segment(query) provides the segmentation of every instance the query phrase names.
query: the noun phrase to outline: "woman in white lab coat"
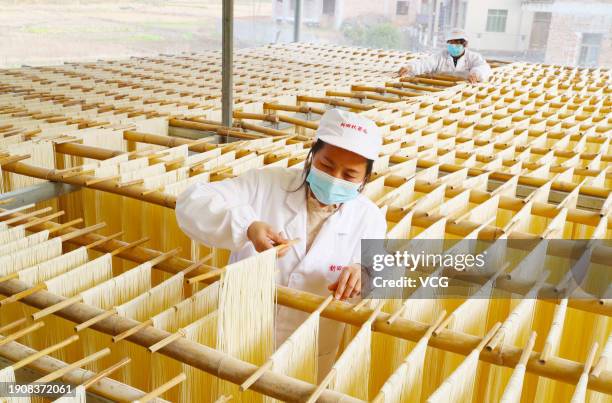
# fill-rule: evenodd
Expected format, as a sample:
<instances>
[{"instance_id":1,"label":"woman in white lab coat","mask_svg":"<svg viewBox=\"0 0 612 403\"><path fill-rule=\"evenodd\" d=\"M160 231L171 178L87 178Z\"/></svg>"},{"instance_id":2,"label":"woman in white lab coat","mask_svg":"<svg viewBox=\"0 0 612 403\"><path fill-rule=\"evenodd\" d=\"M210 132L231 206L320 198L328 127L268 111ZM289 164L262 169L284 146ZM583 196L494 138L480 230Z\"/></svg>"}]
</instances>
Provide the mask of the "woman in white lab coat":
<instances>
[{"instance_id":1,"label":"woman in white lab coat","mask_svg":"<svg viewBox=\"0 0 612 403\"><path fill-rule=\"evenodd\" d=\"M412 61L400 69L398 73L399 77L435 73L442 73L464 77L471 83L484 82L488 80L492 72L490 67L482 55L467 48L468 40L467 36L464 30L460 29L452 29L446 37L447 43L447 47L443 50L435 54L425 58Z\"/></svg>"},{"instance_id":2,"label":"woman in white lab coat","mask_svg":"<svg viewBox=\"0 0 612 403\"><path fill-rule=\"evenodd\" d=\"M304 165L304 169L266 168L249 171L234 179L211 183L199 183L186 190L177 200L176 213L178 224L191 238L207 245L232 251L230 261L234 262L291 240L300 240L285 251L278 261L277 284L325 296L333 292L336 299L345 299L357 296L361 289L362 275L368 275L360 266L360 248L362 239L384 238L386 233L386 221L383 214L374 203L360 193L371 172L373 162L378 156L382 143L381 132L374 122L356 114L333 108L323 115L316 134L316 140ZM325 374L331 368L344 327L337 322L322 318L319 341L319 374ZM276 342L279 346L307 317L305 313L279 306L276 324Z\"/></svg>"}]
</instances>

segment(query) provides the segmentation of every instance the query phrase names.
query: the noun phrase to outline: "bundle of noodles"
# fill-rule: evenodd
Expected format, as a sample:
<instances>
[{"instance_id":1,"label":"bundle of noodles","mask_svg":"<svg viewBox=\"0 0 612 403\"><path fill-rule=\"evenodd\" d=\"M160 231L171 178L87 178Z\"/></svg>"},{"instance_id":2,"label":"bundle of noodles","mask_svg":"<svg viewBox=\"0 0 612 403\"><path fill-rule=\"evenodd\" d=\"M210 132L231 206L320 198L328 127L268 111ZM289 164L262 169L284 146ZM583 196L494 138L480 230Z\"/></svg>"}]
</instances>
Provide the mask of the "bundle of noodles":
<instances>
[{"instance_id":1,"label":"bundle of noodles","mask_svg":"<svg viewBox=\"0 0 612 403\"><path fill-rule=\"evenodd\" d=\"M219 289L217 340L217 349L234 357L251 363L260 366L268 359L273 351L274 345L275 280L276 260L276 249L272 248L266 251L227 266L221 277ZM235 395L238 401L249 402L258 402L262 401L262 396L250 391L240 394L236 385L219 380L219 393ZM254 309L243 309L248 306Z\"/></svg>"},{"instance_id":2,"label":"bundle of noodles","mask_svg":"<svg viewBox=\"0 0 612 403\"><path fill-rule=\"evenodd\" d=\"M604 371L608 371L612 369L612 336L609 336L602 352L592 372L592 376L599 376L600 373ZM610 398L609 395L599 392L591 391L587 391L587 400L592 403L603 403L609 401Z\"/></svg>"},{"instance_id":3,"label":"bundle of noodles","mask_svg":"<svg viewBox=\"0 0 612 403\"><path fill-rule=\"evenodd\" d=\"M399 300L393 300L387 303L391 308L384 307L383 309L392 312L400 310L399 317L410 320L431 323L446 309L450 300L443 295L444 291L440 288L428 288L420 287L398 306ZM374 356L385 356L390 358L383 365L378 364L372 367L370 375L370 390L372 394L379 390L382 385L401 364L411 349L415 347L415 343L386 335L375 333L373 337L372 349ZM442 249L446 219L441 219L415 236L409 241L408 249L405 248L401 241L388 241L388 245L393 249L425 251L427 253L439 253ZM427 394L436 387L438 383L437 379L441 376L441 366L436 364L441 358L443 353L439 350L431 349L427 351L427 355L422 386L423 393ZM439 269L431 274L432 278L440 274L443 270ZM405 217L392 230L397 231L404 221ZM412 274L407 270L406 275L410 276ZM411 235L409 230L407 236Z\"/></svg>"},{"instance_id":4,"label":"bundle of noodles","mask_svg":"<svg viewBox=\"0 0 612 403\"><path fill-rule=\"evenodd\" d=\"M34 166L51 169L55 168L55 155L53 143L49 141L35 141L31 140L7 146L7 150L10 155L31 155L24 162ZM5 191L13 191L37 184L45 182L44 180L18 174L3 172L3 184Z\"/></svg>"},{"instance_id":5,"label":"bundle of noodles","mask_svg":"<svg viewBox=\"0 0 612 403\"><path fill-rule=\"evenodd\" d=\"M149 208L152 210L150 217L159 217L162 226L165 230L160 234L162 239L161 243L163 250L170 250L180 246L184 254L187 254L189 259L197 261L214 251L210 248L202 245L186 236L179 228L176 220L176 216L173 210L165 208L156 209L151 203L144 208ZM210 177L210 173L202 173L174 183L165 186L163 192L169 195L177 196L187 188L193 184L200 182L208 182ZM221 267L225 265L226 261L217 261L213 255L212 264L217 267Z\"/></svg>"},{"instance_id":6,"label":"bundle of noodles","mask_svg":"<svg viewBox=\"0 0 612 403\"><path fill-rule=\"evenodd\" d=\"M586 359L583 369L582 373L576 386L570 401L572 403L584 403L586 398L587 392L587 388L592 365L598 348L598 343L594 343Z\"/></svg>"},{"instance_id":7,"label":"bundle of noodles","mask_svg":"<svg viewBox=\"0 0 612 403\"><path fill-rule=\"evenodd\" d=\"M150 203L136 203L135 206L140 209L139 213L141 217L141 234L149 237L149 243L150 247L160 250L170 250L166 248L174 248L180 245L182 256L186 258L196 260L190 255L191 247L191 242L179 228L176 222L174 211L170 209ZM184 167L157 175L144 178L143 186L148 189L155 190L163 190L163 187L171 183L188 178L189 169ZM159 271L155 271L154 276L154 282L163 281L169 277L166 273ZM170 216L173 220L168 223ZM167 242L168 238L174 242Z\"/></svg>"},{"instance_id":8,"label":"bundle of noodles","mask_svg":"<svg viewBox=\"0 0 612 403\"><path fill-rule=\"evenodd\" d=\"M478 350L473 350L459 365L431 396L427 399L427 403L451 403L470 402L472 399L480 351Z\"/></svg>"},{"instance_id":9,"label":"bundle of noodles","mask_svg":"<svg viewBox=\"0 0 612 403\"><path fill-rule=\"evenodd\" d=\"M564 324L565 326L568 299L564 298L556 305L552 317L552 321L545 342L540 359L544 360L547 355L557 356L559 353ZM525 393L535 393L535 398L538 399L550 398L555 396L556 386L556 382L548 378L538 377L534 392L531 388L526 389ZM571 394L565 397L569 399ZM581 312L579 314L585 314L587 313ZM592 331L589 328L589 333ZM578 331L581 329L575 329Z\"/></svg>"},{"instance_id":10,"label":"bundle of noodles","mask_svg":"<svg viewBox=\"0 0 612 403\"><path fill-rule=\"evenodd\" d=\"M112 258L110 254L105 254L98 258L90 261L44 282L48 291L67 298L75 296L102 282L112 278ZM47 331L40 334L34 341L34 348L38 349L42 349L47 346L59 343L74 334L74 324L66 320L55 315L47 315L44 319ZM72 362L78 360L83 354L81 343L75 343L71 345L59 350L55 353L57 358L67 362Z\"/></svg>"},{"instance_id":11,"label":"bundle of noodles","mask_svg":"<svg viewBox=\"0 0 612 403\"><path fill-rule=\"evenodd\" d=\"M481 319L487 317L494 282L496 277L494 276L475 293L471 296L449 315L447 322L447 327L451 330L470 334L480 336L484 335L487 324L485 320ZM456 354L448 352L444 353L444 357L442 361L442 375L447 376L456 368L466 362L465 366L471 369L465 371L471 371L472 365L473 364L473 371L477 371L478 353L475 358L476 364L470 363L473 358L469 357L465 360ZM469 388L471 397L473 384Z\"/></svg>"},{"instance_id":12,"label":"bundle of noodles","mask_svg":"<svg viewBox=\"0 0 612 403\"><path fill-rule=\"evenodd\" d=\"M88 259L88 253L86 247L82 247L72 251L45 261L36 265L25 268L18 272L18 278L29 286L34 286L86 263ZM28 317L34 313L36 309L20 302L15 304L11 304L4 308L6 312L3 314L10 315L15 321L19 318ZM33 339L35 335L30 334L26 336L27 343L34 343Z\"/></svg>"},{"instance_id":13,"label":"bundle of noodles","mask_svg":"<svg viewBox=\"0 0 612 403\"><path fill-rule=\"evenodd\" d=\"M49 230L42 230L44 231L37 232L31 235L0 245L0 256L7 255L16 252L20 250L26 249L43 242L48 240L49 234Z\"/></svg>"},{"instance_id":14,"label":"bundle of noodles","mask_svg":"<svg viewBox=\"0 0 612 403\"><path fill-rule=\"evenodd\" d=\"M16 382L15 373L12 366L10 365L0 370L0 383L6 385L2 388L8 388L7 384ZM5 400L6 402L11 403L30 403L30 397L10 397Z\"/></svg>"},{"instance_id":15,"label":"bundle of noodles","mask_svg":"<svg viewBox=\"0 0 612 403\"><path fill-rule=\"evenodd\" d=\"M319 325L320 313L315 311L290 335L272 355L270 359L272 362L271 370L278 373L284 374L293 378L302 380L313 384L317 384L318 345ZM277 400L269 397L265 397L265 402L276 402Z\"/></svg>"},{"instance_id":16,"label":"bundle of noodles","mask_svg":"<svg viewBox=\"0 0 612 403\"><path fill-rule=\"evenodd\" d=\"M127 198L107 192L97 191L89 189L83 189L83 203L88 206L93 206L84 210L84 218L87 225L91 225L101 222L105 222L106 226L101 233L107 235L123 231L124 236L134 239L140 239L140 227L137 225L126 225L132 223L140 218L140 214L135 214L132 208L128 213L123 203ZM131 160L126 160L127 155L115 157L101 162L99 167L94 170L93 176L96 178L106 178L127 175L131 172L148 167L148 158L139 158ZM113 266L117 272L114 274L119 274L124 270L134 266L134 264L115 257ZM141 203L135 200L129 204L132 207Z\"/></svg>"},{"instance_id":17,"label":"bundle of noodles","mask_svg":"<svg viewBox=\"0 0 612 403\"><path fill-rule=\"evenodd\" d=\"M150 222L150 218L143 215L143 204L140 200L129 197L122 197L121 204L121 225L124 236L130 239L139 239L144 236L143 228L148 221ZM149 166L148 163L148 158L142 158L133 160L120 164L120 166L118 182L123 183L138 180L143 180L147 177L165 173L165 165L161 163ZM149 242L158 237L159 227L153 232L146 235L149 236ZM127 270L131 267L130 263L124 262L122 266L123 270ZM140 225L133 225L135 218ZM139 163L131 164L138 160ZM139 161L144 160L144 162Z\"/></svg>"},{"instance_id":18,"label":"bundle of noodles","mask_svg":"<svg viewBox=\"0 0 612 403\"><path fill-rule=\"evenodd\" d=\"M410 353L381 387L379 397L381 394L384 399L379 401L382 403L404 403L419 402L421 399L421 387L426 351L429 338L424 336L414 347Z\"/></svg>"},{"instance_id":19,"label":"bundle of noodles","mask_svg":"<svg viewBox=\"0 0 612 403\"><path fill-rule=\"evenodd\" d=\"M527 343L532 326L537 300L537 296L543 283L543 278L521 299L510 302L514 307L492 340L500 350L503 350L504 344L513 345L523 345ZM508 369L500 366L490 366L489 370L487 374L481 374L482 378L487 380L485 390L478 390L486 395L486 401L498 401L504 384L508 384L511 391L517 388L521 391L525 372L525 365L520 364L515 367L514 372ZM520 387L515 385L520 381Z\"/></svg>"},{"instance_id":20,"label":"bundle of noodles","mask_svg":"<svg viewBox=\"0 0 612 403\"><path fill-rule=\"evenodd\" d=\"M217 308L219 297L219 282L216 282L175 305L158 314L152 318L153 326L171 333L181 332L185 335L184 328L203 317L212 313ZM151 378L153 388L161 385L168 379L178 375L182 369L182 364L174 360L159 354L153 354L151 357ZM192 378L188 378L180 386L171 390L165 394L166 398L176 402L181 394L187 395L192 393L190 388L198 388L198 385L193 382ZM190 335L195 336L202 335L207 338L206 331L200 332L196 326L192 328ZM196 372L190 370L190 375L194 375Z\"/></svg>"},{"instance_id":21,"label":"bundle of noodles","mask_svg":"<svg viewBox=\"0 0 612 403\"><path fill-rule=\"evenodd\" d=\"M518 364L515 368L512 373L505 388L500 400L498 400L502 403L519 403L521 400L521 394L526 371L526 364Z\"/></svg>"},{"instance_id":22,"label":"bundle of noodles","mask_svg":"<svg viewBox=\"0 0 612 403\"><path fill-rule=\"evenodd\" d=\"M0 256L0 276L6 276L10 274L16 273L23 269L40 263L56 257L60 256L62 252L62 242L60 238L54 238L45 242L33 246L33 247L15 252L4 256ZM0 324L4 324L9 323L19 318L23 317L20 310L15 308L16 304L10 304L0 316Z\"/></svg>"},{"instance_id":23,"label":"bundle of noodles","mask_svg":"<svg viewBox=\"0 0 612 403\"><path fill-rule=\"evenodd\" d=\"M152 268L151 263L147 262L125 272L120 275L98 284L81 293L84 303L94 306L103 310L109 310L116 306L124 303L142 294L151 288L151 274ZM82 337L85 355L89 355L111 344L111 337L105 334L86 328ZM97 372L102 368L109 366L123 358L117 354L110 354L110 355L92 364L92 370Z\"/></svg>"},{"instance_id":24,"label":"bundle of noodles","mask_svg":"<svg viewBox=\"0 0 612 403\"><path fill-rule=\"evenodd\" d=\"M25 227L22 225L10 228L3 223L0 223L0 245L4 245L25 237Z\"/></svg>"},{"instance_id":25,"label":"bundle of noodles","mask_svg":"<svg viewBox=\"0 0 612 403\"><path fill-rule=\"evenodd\" d=\"M363 400L367 400L369 392L369 379L371 359L371 322L368 321L362 326L334 364L331 370L336 373L329 385L330 389L338 391Z\"/></svg>"},{"instance_id":26,"label":"bundle of noodles","mask_svg":"<svg viewBox=\"0 0 612 403\"><path fill-rule=\"evenodd\" d=\"M612 329L612 323L609 317L588 312L580 311L573 308L567 308L564 321L565 325L560 326L560 334L557 349L557 355L561 357L576 361L580 361L582 357L588 356L589 351L589 347L596 343L604 345ZM565 401L569 400L574 393L574 388L570 385L559 382L551 382L552 384L549 390L554 399L562 399ZM541 396L540 393L544 394L545 390L545 384L541 377L538 383L538 392L535 396ZM580 339L580 343L575 342Z\"/></svg>"},{"instance_id":27,"label":"bundle of noodles","mask_svg":"<svg viewBox=\"0 0 612 403\"><path fill-rule=\"evenodd\" d=\"M520 282L524 284L534 284L526 295L518 295L496 289L494 296L490 302L489 314L487 321L490 324L503 321L499 332L494 338L495 346L502 350L504 345L521 345L525 344L534 325L534 318L536 310L541 302L536 299L544 277L550 273L544 270L548 240L544 239L528 246L534 247L526 255L513 253L511 249L505 254L506 260L521 259L513 269L505 275L506 279ZM512 371L505 367L483 364L480 369L478 379L477 398L484 400L489 399L493 401L498 400L503 385L509 382Z\"/></svg>"},{"instance_id":28,"label":"bundle of noodles","mask_svg":"<svg viewBox=\"0 0 612 403\"><path fill-rule=\"evenodd\" d=\"M213 400L213 396L216 396L217 378L210 374L186 364L182 364L182 370L187 375L187 379L182 387L179 401L184 402L192 402L197 401L208 402ZM216 310L200 319L196 320L182 329L186 338L207 346L215 349L217 341L217 326L218 320ZM185 384L188 380L189 384Z\"/></svg>"},{"instance_id":29,"label":"bundle of noodles","mask_svg":"<svg viewBox=\"0 0 612 403\"><path fill-rule=\"evenodd\" d=\"M183 298L183 284L184 276L182 273L178 273L167 280L134 298L116 307L118 315L142 322L146 321L170 307L180 302ZM142 390L149 390L153 389L150 373L140 370L140 367L148 368L151 368L151 353L145 348L130 342L120 340L115 349L122 357L128 356L132 358L133 362L139 362L139 367L135 367L130 366L123 368L119 374L119 378L123 382L129 384Z\"/></svg>"}]
</instances>

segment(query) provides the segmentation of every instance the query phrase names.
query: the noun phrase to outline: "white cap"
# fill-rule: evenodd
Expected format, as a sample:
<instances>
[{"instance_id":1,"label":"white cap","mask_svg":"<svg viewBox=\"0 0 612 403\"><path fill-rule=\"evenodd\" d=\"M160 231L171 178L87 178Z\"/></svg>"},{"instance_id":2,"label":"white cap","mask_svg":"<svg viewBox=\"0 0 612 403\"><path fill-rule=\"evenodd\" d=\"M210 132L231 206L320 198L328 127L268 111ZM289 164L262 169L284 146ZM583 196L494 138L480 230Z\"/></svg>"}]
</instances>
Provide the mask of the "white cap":
<instances>
[{"instance_id":1,"label":"white cap","mask_svg":"<svg viewBox=\"0 0 612 403\"><path fill-rule=\"evenodd\" d=\"M377 160L382 144L382 132L375 123L371 120L354 113L338 109L332 109L325 112L320 121L318 129L315 136L315 140L321 140L327 143L355 153L371 160Z\"/></svg>"},{"instance_id":2,"label":"white cap","mask_svg":"<svg viewBox=\"0 0 612 403\"><path fill-rule=\"evenodd\" d=\"M446 39L446 41L455 40L463 40L468 41L468 38L466 33L465 30L458 28L454 28L447 34Z\"/></svg>"}]
</instances>

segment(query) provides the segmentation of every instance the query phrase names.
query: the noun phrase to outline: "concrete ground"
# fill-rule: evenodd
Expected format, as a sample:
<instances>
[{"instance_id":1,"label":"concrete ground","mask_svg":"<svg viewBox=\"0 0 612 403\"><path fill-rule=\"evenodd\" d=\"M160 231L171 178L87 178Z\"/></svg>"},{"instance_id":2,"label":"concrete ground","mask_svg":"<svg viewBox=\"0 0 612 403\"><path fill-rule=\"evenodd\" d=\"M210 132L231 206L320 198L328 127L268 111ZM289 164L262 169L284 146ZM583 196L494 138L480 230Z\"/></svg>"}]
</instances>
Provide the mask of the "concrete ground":
<instances>
[{"instance_id":1,"label":"concrete ground","mask_svg":"<svg viewBox=\"0 0 612 403\"><path fill-rule=\"evenodd\" d=\"M83 1L62 2L50 0L36 1L0 0L0 37L2 41L0 48L0 68L17 67L24 65L46 65L74 61L94 61L100 59L156 55L162 53L173 54L221 48L221 0L180 0L162 1L150 0L136 1ZM272 17L272 0L238 0L235 5L235 47L258 46L273 42L287 42L292 40L293 24L277 23ZM305 28L302 40L317 41L340 33L313 32Z\"/></svg>"}]
</instances>

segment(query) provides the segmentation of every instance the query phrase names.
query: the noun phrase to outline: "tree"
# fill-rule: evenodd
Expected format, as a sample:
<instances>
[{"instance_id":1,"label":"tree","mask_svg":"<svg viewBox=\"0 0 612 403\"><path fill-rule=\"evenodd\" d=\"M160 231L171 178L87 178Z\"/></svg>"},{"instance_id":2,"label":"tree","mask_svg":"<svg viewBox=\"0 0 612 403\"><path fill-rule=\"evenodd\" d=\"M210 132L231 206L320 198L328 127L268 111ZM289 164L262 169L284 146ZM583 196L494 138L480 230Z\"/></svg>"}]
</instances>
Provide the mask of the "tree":
<instances>
[{"instance_id":1,"label":"tree","mask_svg":"<svg viewBox=\"0 0 612 403\"><path fill-rule=\"evenodd\" d=\"M374 48L382 48L384 49L401 47L402 41L402 36L400 30L388 21L381 21L370 23L359 21L353 21L344 23L342 27L342 32L345 38L353 45Z\"/></svg>"}]
</instances>

